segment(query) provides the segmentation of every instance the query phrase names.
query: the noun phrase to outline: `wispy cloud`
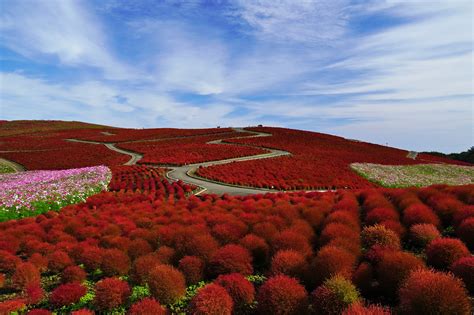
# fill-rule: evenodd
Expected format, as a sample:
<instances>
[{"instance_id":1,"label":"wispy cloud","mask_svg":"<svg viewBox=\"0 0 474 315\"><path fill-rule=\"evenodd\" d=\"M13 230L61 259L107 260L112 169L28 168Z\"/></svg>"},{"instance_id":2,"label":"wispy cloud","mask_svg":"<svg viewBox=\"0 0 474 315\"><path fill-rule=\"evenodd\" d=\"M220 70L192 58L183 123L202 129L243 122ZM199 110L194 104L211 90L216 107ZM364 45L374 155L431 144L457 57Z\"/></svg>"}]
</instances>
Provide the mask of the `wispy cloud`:
<instances>
[{"instance_id":1,"label":"wispy cloud","mask_svg":"<svg viewBox=\"0 0 474 315\"><path fill-rule=\"evenodd\" d=\"M85 2L70 0L50 0L46 1L20 0L2 6L0 18L0 38L5 46L33 60L39 60L52 57L58 59L61 64L73 66L87 66L102 69L108 79L118 79L129 78L133 72L131 68L124 65L115 58L109 49L107 37L104 33L99 19L84 6Z\"/></svg>"},{"instance_id":2,"label":"wispy cloud","mask_svg":"<svg viewBox=\"0 0 474 315\"><path fill-rule=\"evenodd\" d=\"M333 133L343 136L419 150L435 149L449 151L464 149L473 144L473 5L471 0L437 1L374 0L364 1L337 0L219 1L180 0L160 1L143 0L130 2L111 0L96 2L66 0L32 1L6 2L0 16L0 44L10 55L1 56L5 66L0 83L0 115L4 118L58 118L83 120L129 126L158 126L197 127L223 125L273 124ZM25 57L27 62L14 61L15 53Z\"/></svg>"}]
</instances>

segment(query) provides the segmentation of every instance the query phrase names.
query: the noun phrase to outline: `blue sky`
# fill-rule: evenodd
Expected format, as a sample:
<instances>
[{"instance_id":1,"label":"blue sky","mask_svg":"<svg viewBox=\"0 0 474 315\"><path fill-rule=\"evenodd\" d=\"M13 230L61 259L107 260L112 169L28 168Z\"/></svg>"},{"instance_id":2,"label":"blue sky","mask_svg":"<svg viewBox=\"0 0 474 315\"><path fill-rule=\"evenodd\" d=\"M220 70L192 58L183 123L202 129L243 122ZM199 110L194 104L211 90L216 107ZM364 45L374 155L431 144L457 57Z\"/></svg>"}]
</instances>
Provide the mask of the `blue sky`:
<instances>
[{"instance_id":1,"label":"blue sky","mask_svg":"<svg viewBox=\"0 0 474 315\"><path fill-rule=\"evenodd\" d=\"M414 150L461 151L473 146L473 5L471 0L386 0L351 1L347 0L304 1L300 0L207 1L149 0L137 1L0 0L0 119L56 119L85 121L127 127L184 127L241 126L260 124L311 130Z\"/></svg>"}]
</instances>

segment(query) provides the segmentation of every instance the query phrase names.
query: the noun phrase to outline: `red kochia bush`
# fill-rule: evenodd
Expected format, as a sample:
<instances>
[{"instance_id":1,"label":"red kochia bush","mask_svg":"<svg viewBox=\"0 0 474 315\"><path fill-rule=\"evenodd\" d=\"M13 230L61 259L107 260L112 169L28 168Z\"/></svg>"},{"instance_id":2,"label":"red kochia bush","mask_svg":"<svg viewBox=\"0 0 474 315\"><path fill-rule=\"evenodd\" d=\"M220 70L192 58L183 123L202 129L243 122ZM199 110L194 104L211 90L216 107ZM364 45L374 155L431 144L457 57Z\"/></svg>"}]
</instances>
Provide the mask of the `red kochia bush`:
<instances>
[{"instance_id":1,"label":"red kochia bush","mask_svg":"<svg viewBox=\"0 0 474 315\"><path fill-rule=\"evenodd\" d=\"M74 254L75 260L77 264L83 264L86 270L91 272L99 268L102 262L103 249L96 246L92 246L82 246L78 248L76 254Z\"/></svg>"},{"instance_id":2,"label":"red kochia bush","mask_svg":"<svg viewBox=\"0 0 474 315\"><path fill-rule=\"evenodd\" d=\"M70 314L73 315L94 315L94 312L87 309L79 309L81 310L74 311Z\"/></svg>"},{"instance_id":3,"label":"red kochia bush","mask_svg":"<svg viewBox=\"0 0 474 315\"><path fill-rule=\"evenodd\" d=\"M101 269L105 275L109 276L120 275L126 275L130 269L130 260L128 256L122 251L118 249L108 249L103 252L102 259Z\"/></svg>"},{"instance_id":4,"label":"red kochia bush","mask_svg":"<svg viewBox=\"0 0 474 315\"><path fill-rule=\"evenodd\" d=\"M371 225L375 224L380 223L383 221L389 220L398 221L399 219L399 215L397 211L392 208L388 208L378 207L380 208L375 208L369 211L366 216L365 221L366 225Z\"/></svg>"},{"instance_id":5,"label":"red kochia bush","mask_svg":"<svg viewBox=\"0 0 474 315\"><path fill-rule=\"evenodd\" d=\"M369 226L365 227L361 233L361 238L363 247L369 250L372 246L377 245L384 247L395 249L400 249L400 240L398 236L393 231L388 229L381 225L375 225L373 226Z\"/></svg>"},{"instance_id":6,"label":"red kochia bush","mask_svg":"<svg viewBox=\"0 0 474 315\"><path fill-rule=\"evenodd\" d=\"M341 276L337 275L325 281L324 284L313 291L310 297L314 313L322 315L338 315L351 304L356 303L360 301L359 293L354 285L348 280Z\"/></svg>"},{"instance_id":7,"label":"red kochia bush","mask_svg":"<svg viewBox=\"0 0 474 315\"><path fill-rule=\"evenodd\" d=\"M1 273L0 274L0 288L4 288L3 287L5 283L5 275Z\"/></svg>"},{"instance_id":8,"label":"red kochia bush","mask_svg":"<svg viewBox=\"0 0 474 315\"><path fill-rule=\"evenodd\" d=\"M52 313L51 311L44 309L35 309L31 310L26 314L31 315L51 315Z\"/></svg>"},{"instance_id":9,"label":"red kochia bush","mask_svg":"<svg viewBox=\"0 0 474 315\"><path fill-rule=\"evenodd\" d=\"M417 246L424 247L430 243L433 239L441 238L441 234L435 226L431 224L416 224L411 226L409 236L411 241Z\"/></svg>"},{"instance_id":10,"label":"red kochia bush","mask_svg":"<svg viewBox=\"0 0 474 315\"><path fill-rule=\"evenodd\" d=\"M209 284L199 290L197 294L193 297L189 305L189 313L196 315L231 315L233 308L233 302L231 297L225 289L219 285L215 284Z\"/></svg>"},{"instance_id":11,"label":"red kochia bush","mask_svg":"<svg viewBox=\"0 0 474 315\"><path fill-rule=\"evenodd\" d=\"M82 296L83 296L87 293L87 289L83 286L77 283L66 283L68 284L63 284L59 286L53 290L49 299L50 303L56 307L60 307L70 305L78 302Z\"/></svg>"},{"instance_id":12,"label":"red kochia bush","mask_svg":"<svg viewBox=\"0 0 474 315\"><path fill-rule=\"evenodd\" d=\"M10 314L13 312L18 312L26 309L26 305L24 300L20 299L17 299L13 300L9 300L1 302L0 303L0 314Z\"/></svg>"},{"instance_id":13,"label":"red kochia bush","mask_svg":"<svg viewBox=\"0 0 474 315\"><path fill-rule=\"evenodd\" d=\"M128 315L165 315L166 313L165 309L160 305L160 303L155 300L151 298L146 298L132 305L128 313Z\"/></svg>"},{"instance_id":14,"label":"red kochia bush","mask_svg":"<svg viewBox=\"0 0 474 315\"><path fill-rule=\"evenodd\" d=\"M38 253L33 253L28 260L28 262L29 262L36 266L40 272L44 272L47 270L48 266L48 259L40 254Z\"/></svg>"},{"instance_id":15,"label":"red kochia bush","mask_svg":"<svg viewBox=\"0 0 474 315\"><path fill-rule=\"evenodd\" d=\"M432 224L437 227L441 226L440 225L440 221L438 217L430 208L423 204L414 204L405 209L403 213L403 223L409 227L416 224Z\"/></svg>"},{"instance_id":16,"label":"red kochia bush","mask_svg":"<svg viewBox=\"0 0 474 315\"><path fill-rule=\"evenodd\" d=\"M248 281L245 277L237 273L232 274L221 275L213 282L223 287L228 292L237 308L251 303L253 302L255 295L255 290L253 284Z\"/></svg>"},{"instance_id":17,"label":"red kochia bush","mask_svg":"<svg viewBox=\"0 0 474 315\"><path fill-rule=\"evenodd\" d=\"M451 266L451 270L458 278L462 279L466 287L472 295L474 292L474 256L464 257L458 260Z\"/></svg>"},{"instance_id":18,"label":"red kochia bush","mask_svg":"<svg viewBox=\"0 0 474 315\"><path fill-rule=\"evenodd\" d=\"M311 245L305 237L291 230L285 230L277 235L273 240L272 245L273 252L277 252L279 250L286 250L290 249L298 251L305 256L310 256L312 253Z\"/></svg>"},{"instance_id":19,"label":"red kochia bush","mask_svg":"<svg viewBox=\"0 0 474 315\"><path fill-rule=\"evenodd\" d=\"M18 264L21 263L21 259L14 255L9 252L2 250L0 250L0 272L8 273L12 273L15 269Z\"/></svg>"},{"instance_id":20,"label":"red kochia bush","mask_svg":"<svg viewBox=\"0 0 474 315\"><path fill-rule=\"evenodd\" d=\"M401 314L471 314L471 307L468 294L461 281L450 274L428 270L419 270L412 272L400 289L399 294Z\"/></svg>"},{"instance_id":21,"label":"red kochia bush","mask_svg":"<svg viewBox=\"0 0 474 315\"><path fill-rule=\"evenodd\" d=\"M252 263L252 258L250 254L246 249L239 245L229 244L218 249L211 258L208 265L209 274L214 277L221 274L234 273L240 273L244 275L248 275L252 274L253 270Z\"/></svg>"},{"instance_id":22,"label":"red kochia bush","mask_svg":"<svg viewBox=\"0 0 474 315\"><path fill-rule=\"evenodd\" d=\"M251 254L253 258L254 265L262 265L266 263L269 257L270 248L267 243L264 239L253 234L249 234L240 240L240 245L247 249Z\"/></svg>"},{"instance_id":23,"label":"red kochia bush","mask_svg":"<svg viewBox=\"0 0 474 315\"><path fill-rule=\"evenodd\" d=\"M440 238L434 240L428 245L426 249L427 263L432 266L438 269L448 269L454 262L463 257L467 257L471 254L464 244L459 239L449 238Z\"/></svg>"},{"instance_id":24,"label":"red kochia bush","mask_svg":"<svg viewBox=\"0 0 474 315\"><path fill-rule=\"evenodd\" d=\"M199 257L193 256L184 256L179 262L178 269L184 274L186 281L187 285L195 284L203 279L204 275L204 262Z\"/></svg>"},{"instance_id":25,"label":"red kochia bush","mask_svg":"<svg viewBox=\"0 0 474 315\"><path fill-rule=\"evenodd\" d=\"M94 303L99 311L107 311L117 307L123 304L128 298L130 293L130 289L127 282L121 280L117 278L105 278L97 283L95 287L95 295Z\"/></svg>"},{"instance_id":26,"label":"red kochia bush","mask_svg":"<svg viewBox=\"0 0 474 315\"><path fill-rule=\"evenodd\" d=\"M37 304L42 301L45 297L45 292L39 283L35 283L28 285L25 290L26 298L27 302L29 305L33 305Z\"/></svg>"},{"instance_id":27,"label":"red kochia bush","mask_svg":"<svg viewBox=\"0 0 474 315\"><path fill-rule=\"evenodd\" d=\"M47 256L48 262L48 267L52 272L56 272L56 273L60 272L67 267L73 264L73 263L71 259L67 253L63 251L56 251Z\"/></svg>"},{"instance_id":28,"label":"red kochia bush","mask_svg":"<svg viewBox=\"0 0 474 315\"><path fill-rule=\"evenodd\" d=\"M369 263L363 261L357 268L354 272L352 276L352 281L362 293L364 295L369 295L373 293L377 288L372 285L375 281L375 274L373 266Z\"/></svg>"},{"instance_id":29,"label":"red kochia bush","mask_svg":"<svg viewBox=\"0 0 474 315\"><path fill-rule=\"evenodd\" d=\"M303 280L307 273L309 267L307 262L304 256L299 252L292 250L279 250L273 257L271 262L270 273L271 275L284 274L296 278Z\"/></svg>"},{"instance_id":30,"label":"red kochia bush","mask_svg":"<svg viewBox=\"0 0 474 315\"><path fill-rule=\"evenodd\" d=\"M258 307L258 312L261 314L292 315L304 314L307 313L308 301L308 296L304 287L298 283L296 279L283 275L279 275L270 278L259 288L257 297Z\"/></svg>"},{"instance_id":31,"label":"red kochia bush","mask_svg":"<svg viewBox=\"0 0 474 315\"><path fill-rule=\"evenodd\" d=\"M40 284L40 274L37 268L32 264L27 262L25 263L20 263L17 267L11 279L12 286L17 289L22 290L28 286L34 284Z\"/></svg>"},{"instance_id":32,"label":"red kochia bush","mask_svg":"<svg viewBox=\"0 0 474 315\"><path fill-rule=\"evenodd\" d=\"M78 266L70 266L66 268L62 271L61 277L61 281L64 283L73 283L71 282L81 283L85 280L87 275L85 271L81 268Z\"/></svg>"},{"instance_id":33,"label":"red kochia bush","mask_svg":"<svg viewBox=\"0 0 474 315\"><path fill-rule=\"evenodd\" d=\"M169 265L159 265L149 272L147 282L149 286L152 296L156 298L160 303L165 304L172 304L182 296L184 295L186 290L185 279L182 273L173 267Z\"/></svg>"},{"instance_id":34,"label":"red kochia bush","mask_svg":"<svg viewBox=\"0 0 474 315\"><path fill-rule=\"evenodd\" d=\"M354 304L353 304L348 308L342 312L342 315L389 315L391 314L390 310L381 306L373 305L371 305L365 306L360 303L356 303Z\"/></svg>"},{"instance_id":35,"label":"red kochia bush","mask_svg":"<svg viewBox=\"0 0 474 315\"><path fill-rule=\"evenodd\" d=\"M456 229L456 233L460 239L464 242L471 251L474 251L474 217L464 219Z\"/></svg>"},{"instance_id":36,"label":"red kochia bush","mask_svg":"<svg viewBox=\"0 0 474 315\"><path fill-rule=\"evenodd\" d=\"M128 254L132 260L134 260L139 257L149 253L153 250L151 246L146 240L142 239L136 239L132 241L131 240L128 250Z\"/></svg>"},{"instance_id":37,"label":"red kochia bush","mask_svg":"<svg viewBox=\"0 0 474 315\"><path fill-rule=\"evenodd\" d=\"M311 265L311 273L312 277L311 281L315 286L319 286L321 284L327 279L334 275L338 274L350 278L356 261L356 256L341 248L330 246L326 246L321 248Z\"/></svg>"},{"instance_id":38,"label":"red kochia bush","mask_svg":"<svg viewBox=\"0 0 474 315\"><path fill-rule=\"evenodd\" d=\"M424 268L424 264L423 261L412 254L407 252L395 251L388 251L383 254L382 258L378 264L376 270L380 286L388 296L396 293L400 285L408 276L413 270Z\"/></svg>"}]
</instances>

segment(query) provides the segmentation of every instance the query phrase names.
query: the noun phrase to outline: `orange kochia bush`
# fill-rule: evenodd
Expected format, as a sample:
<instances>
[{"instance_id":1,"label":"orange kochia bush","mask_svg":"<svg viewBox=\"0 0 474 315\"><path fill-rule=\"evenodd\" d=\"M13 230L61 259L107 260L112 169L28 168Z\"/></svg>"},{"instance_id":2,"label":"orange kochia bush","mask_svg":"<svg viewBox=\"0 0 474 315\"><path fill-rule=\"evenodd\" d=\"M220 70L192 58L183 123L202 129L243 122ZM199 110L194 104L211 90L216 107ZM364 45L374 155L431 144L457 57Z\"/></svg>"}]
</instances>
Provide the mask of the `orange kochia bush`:
<instances>
[{"instance_id":1,"label":"orange kochia bush","mask_svg":"<svg viewBox=\"0 0 474 315\"><path fill-rule=\"evenodd\" d=\"M141 184L93 196L84 203L66 207L59 212L49 212L37 217L0 223L0 278L4 289L14 292L26 305L44 301L60 285L79 285L85 279L95 282L96 296L94 307L97 312L105 312L118 306L127 307L134 303L128 299L131 286L148 285L154 300L135 304L135 311L164 307L183 296L187 285L204 280L220 286L232 300L232 311L252 311L253 289L261 312L307 312L307 294L332 276L339 275L351 280L367 299L395 301L394 292L407 281L410 273L424 266L423 262L405 250L411 249L412 245L425 246L429 265L452 271L471 289L469 252L461 240L445 241L435 225L424 223L404 225L397 219L396 210L404 224L404 211L408 208L433 199L438 193L451 200L437 211L453 209L452 220L456 235L470 235L464 224L472 219L471 206L465 203L474 186L458 188L438 186L427 189L343 191L320 193L282 193L239 197L208 195L187 198L173 190L160 191L146 180L145 172ZM50 292L42 294L40 283L41 277L47 275L59 276L57 285L42 287ZM207 289L193 305L202 307L213 306L205 301L215 289ZM253 278L258 283L252 284L244 278L251 274L265 275L268 279L261 284L258 276ZM65 299L52 305L50 311L57 311ZM123 276L129 276L126 282L119 280ZM403 228L410 231L405 238ZM354 312L364 307L353 307Z\"/></svg>"}]
</instances>

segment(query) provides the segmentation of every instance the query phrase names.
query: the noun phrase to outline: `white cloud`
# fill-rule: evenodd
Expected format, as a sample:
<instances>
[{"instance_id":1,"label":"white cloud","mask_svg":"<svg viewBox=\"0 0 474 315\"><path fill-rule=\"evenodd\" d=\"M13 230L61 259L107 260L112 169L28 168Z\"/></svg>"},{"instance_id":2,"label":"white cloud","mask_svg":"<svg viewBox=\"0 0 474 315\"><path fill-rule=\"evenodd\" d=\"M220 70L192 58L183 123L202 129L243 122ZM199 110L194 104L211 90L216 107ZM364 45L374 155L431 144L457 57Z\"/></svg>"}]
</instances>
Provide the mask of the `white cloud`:
<instances>
[{"instance_id":1,"label":"white cloud","mask_svg":"<svg viewBox=\"0 0 474 315\"><path fill-rule=\"evenodd\" d=\"M42 1L23 0L3 3L0 18L0 38L5 46L33 60L43 57L56 56L62 64L76 66L89 66L102 69L107 77L111 79L122 79L131 77L133 72L130 68L122 64L109 52L107 39L102 30L100 21L83 6L84 2L72 0L52 0Z\"/></svg>"},{"instance_id":2,"label":"white cloud","mask_svg":"<svg viewBox=\"0 0 474 315\"><path fill-rule=\"evenodd\" d=\"M348 6L348 1L344 0L334 0L330 1L314 0L304 0L300 1L286 0L259 0L255 1L239 0L233 9L230 13L231 16L240 18L252 27L252 32L261 38L265 39L281 41L294 41L308 43L318 43L330 41L340 38L345 33L347 20L344 8Z\"/></svg>"}]
</instances>

